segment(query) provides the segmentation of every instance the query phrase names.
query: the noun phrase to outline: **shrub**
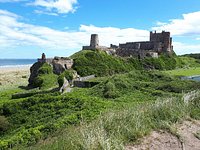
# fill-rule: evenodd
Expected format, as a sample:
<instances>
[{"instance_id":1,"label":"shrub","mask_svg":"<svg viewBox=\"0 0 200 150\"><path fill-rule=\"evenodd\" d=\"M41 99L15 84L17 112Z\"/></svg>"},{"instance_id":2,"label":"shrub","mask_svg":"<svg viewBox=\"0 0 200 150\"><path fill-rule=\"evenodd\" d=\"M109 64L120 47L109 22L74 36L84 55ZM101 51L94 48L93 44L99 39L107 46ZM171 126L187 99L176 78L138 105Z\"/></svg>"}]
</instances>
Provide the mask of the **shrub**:
<instances>
[{"instance_id":1,"label":"shrub","mask_svg":"<svg viewBox=\"0 0 200 150\"><path fill-rule=\"evenodd\" d=\"M41 67L39 68L38 73L38 74L33 80L32 86L34 87L38 87L44 89L53 87L57 85L57 75L53 74L53 68L51 67L52 66L46 63L43 63Z\"/></svg>"},{"instance_id":2,"label":"shrub","mask_svg":"<svg viewBox=\"0 0 200 150\"><path fill-rule=\"evenodd\" d=\"M44 82L42 78L40 77L42 76L39 76L35 78L33 82L33 86L36 87L42 87L43 82Z\"/></svg>"},{"instance_id":3,"label":"shrub","mask_svg":"<svg viewBox=\"0 0 200 150\"><path fill-rule=\"evenodd\" d=\"M105 85L104 89L103 94L105 98L113 98L113 99L118 97L119 95L117 90L115 86L112 82L108 81Z\"/></svg>"},{"instance_id":4,"label":"shrub","mask_svg":"<svg viewBox=\"0 0 200 150\"><path fill-rule=\"evenodd\" d=\"M44 89L51 88L57 86L57 75L53 74L42 74L40 75L34 79L33 85L34 87L38 87Z\"/></svg>"},{"instance_id":5,"label":"shrub","mask_svg":"<svg viewBox=\"0 0 200 150\"><path fill-rule=\"evenodd\" d=\"M72 70L66 70L61 74L58 76L58 82L60 88L64 83L64 78L65 78L69 81L73 80L75 72L75 71L71 69Z\"/></svg>"},{"instance_id":6,"label":"shrub","mask_svg":"<svg viewBox=\"0 0 200 150\"><path fill-rule=\"evenodd\" d=\"M52 74L53 73L53 69L49 64L45 63L42 65L43 66L39 68L38 73L39 75L44 74Z\"/></svg>"},{"instance_id":7,"label":"shrub","mask_svg":"<svg viewBox=\"0 0 200 150\"><path fill-rule=\"evenodd\" d=\"M0 116L0 133L3 132L4 132L9 129L10 124L9 123L6 117L4 116Z\"/></svg>"},{"instance_id":8,"label":"shrub","mask_svg":"<svg viewBox=\"0 0 200 150\"><path fill-rule=\"evenodd\" d=\"M61 87L62 87L64 83L64 77L61 73L61 75L59 75L57 80L60 88Z\"/></svg>"}]
</instances>

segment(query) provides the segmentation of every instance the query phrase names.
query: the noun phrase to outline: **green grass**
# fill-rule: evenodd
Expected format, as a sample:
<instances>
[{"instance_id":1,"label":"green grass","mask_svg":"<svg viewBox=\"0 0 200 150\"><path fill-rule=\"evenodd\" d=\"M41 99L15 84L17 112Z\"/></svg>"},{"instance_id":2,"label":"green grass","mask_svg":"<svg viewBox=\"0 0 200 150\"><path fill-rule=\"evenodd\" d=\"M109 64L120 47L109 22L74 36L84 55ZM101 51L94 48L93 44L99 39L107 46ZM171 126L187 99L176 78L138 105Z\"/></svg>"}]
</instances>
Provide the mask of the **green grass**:
<instances>
[{"instance_id":1,"label":"green grass","mask_svg":"<svg viewBox=\"0 0 200 150\"><path fill-rule=\"evenodd\" d=\"M73 92L62 95L58 92L47 90L52 87L58 87L57 79L57 75L53 74L52 68L48 64L44 64L39 70L39 74L35 80L36 87L40 87L41 91L39 92L32 90L26 91L22 89L8 89L0 92L0 116L10 124L6 130L1 132L0 141L0 148L5 149L15 147L16 145L24 147L36 144L39 140L47 138L51 135L58 131L62 131L66 128L66 132L64 136L58 136L59 140L57 145L48 145L54 149L60 148L73 149L106 149L110 146L113 149L120 149L128 142L137 141L138 138L149 133L152 129L167 127L167 125L175 123L183 119L188 115L196 119L200 118L199 114L199 99L195 100L189 105L184 104L181 97L182 93L192 91L200 88L200 83L192 81L185 81L181 80L177 77L158 71L145 71L144 68L152 68L162 70L174 69L178 66L181 67L192 59L191 64L196 64L195 60L191 58L184 58L183 62L179 57L163 56L158 59L148 58L144 60L132 59L124 59L107 55L106 53L97 51L83 51L72 56L75 60L74 68L81 76L94 74L100 77L92 80L101 83L93 87L82 89L74 88ZM175 97L173 101L164 101L164 98ZM21 92L13 97L16 99L12 99L11 95L17 92ZM157 99L162 99L158 102L154 103Z\"/></svg>"},{"instance_id":2,"label":"green grass","mask_svg":"<svg viewBox=\"0 0 200 150\"><path fill-rule=\"evenodd\" d=\"M11 99L7 96L7 102L4 102L1 108L0 115L5 116L11 125L9 129L3 132L4 133L0 136L1 142L0 144L1 148L12 147L16 145L30 146L36 143L40 139L46 138L56 131L74 125L74 126L78 125L82 122L86 123L91 122L106 112L116 110L122 111L128 107L134 110L136 106L140 105L142 103L144 107L147 103L151 103L160 97L179 97L182 93L200 88L200 83L189 81L183 81L175 77L156 71L133 71L129 73L114 75L106 79L99 78L102 82L94 87L87 89L81 89L75 88L71 93L60 95L58 92L40 93L32 91L28 91L32 93L27 93L20 98L20 93L16 99ZM193 116L195 116L199 112L198 109L194 109ZM123 140L127 139L130 137L123 137Z\"/></svg>"},{"instance_id":3,"label":"green grass","mask_svg":"<svg viewBox=\"0 0 200 150\"><path fill-rule=\"evenodd\" d=\"M200 75L200 67L195 67L191 68L179 69L174 70L166 71L165 72L171 75L182 76L189 76Z\"/></svg>"},{"instance_id":4,"label":"green grass","mask_svg":"<svg viewBox=\"0 0 200 150\"><path fill-rule=\"evenodd\" d=\"M83 121L79 127L71 127L67 128L55 137L50 138L29 149L36 150L63 149L72 150L76 150L85 149L89 150L98 149L124 149L126 145L137 143L140 138L148 134L153 130L157 130L160 129L170 131L173 129L170 126L189 118L192 117L193 109L200 109L199 105L194 104L200 104L200 91L195 91L181 96L158 100L154 103L146 103L141 105L129 106L124 107L124 109L112 111L103 115L91 123L84 123ZM199 131L194 135L199 138ZM190 97L189 102L185 103L188 97ZM195 114L196 117L200 115L200 114ZM191 98L195 96L197 98Z\"/></svg>"}]
</instances>

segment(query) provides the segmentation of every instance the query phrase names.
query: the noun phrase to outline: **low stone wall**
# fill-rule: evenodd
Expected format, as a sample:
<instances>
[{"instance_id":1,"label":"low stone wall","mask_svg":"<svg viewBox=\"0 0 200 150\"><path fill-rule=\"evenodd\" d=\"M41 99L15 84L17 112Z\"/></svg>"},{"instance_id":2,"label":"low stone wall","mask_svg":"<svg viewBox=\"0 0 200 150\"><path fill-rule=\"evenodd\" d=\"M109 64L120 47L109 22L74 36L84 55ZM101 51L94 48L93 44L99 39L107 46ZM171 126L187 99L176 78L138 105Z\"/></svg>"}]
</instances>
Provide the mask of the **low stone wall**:
<instances>
[{"instance_id":1,"label":"low stone wall","mask_svg":"<svg viewBox=\"0 0 200 150\"><path fill-rule=\"evenodd\" d=\"M73 81L73 83L74 87L85 88L89 88L94 86L98 84L99 84L99 82L95 82L85 81Z\"/></svg>"}]
</instances>

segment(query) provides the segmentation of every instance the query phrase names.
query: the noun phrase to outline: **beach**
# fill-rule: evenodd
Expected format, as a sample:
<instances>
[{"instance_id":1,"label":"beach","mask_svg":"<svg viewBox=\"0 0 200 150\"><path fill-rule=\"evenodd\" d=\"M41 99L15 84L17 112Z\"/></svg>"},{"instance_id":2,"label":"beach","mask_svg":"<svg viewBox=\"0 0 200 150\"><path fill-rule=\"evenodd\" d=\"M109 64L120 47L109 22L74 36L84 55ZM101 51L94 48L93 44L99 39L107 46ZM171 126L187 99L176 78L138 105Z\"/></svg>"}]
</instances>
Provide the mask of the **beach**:
<instances>
[{"instance_id":1,"label":"beach","mask_svg":"<svg viewBox=\"0 0 200 150\"><path fill-rule=\"evenodd\" d=\"M27 65L23 66L16 66L4 67L0 67L0 89L2 89L6 87L13 86L24 86L28 84L28 80L30 73L30 69L31 65Z\"/></svg>"}]
</instances>

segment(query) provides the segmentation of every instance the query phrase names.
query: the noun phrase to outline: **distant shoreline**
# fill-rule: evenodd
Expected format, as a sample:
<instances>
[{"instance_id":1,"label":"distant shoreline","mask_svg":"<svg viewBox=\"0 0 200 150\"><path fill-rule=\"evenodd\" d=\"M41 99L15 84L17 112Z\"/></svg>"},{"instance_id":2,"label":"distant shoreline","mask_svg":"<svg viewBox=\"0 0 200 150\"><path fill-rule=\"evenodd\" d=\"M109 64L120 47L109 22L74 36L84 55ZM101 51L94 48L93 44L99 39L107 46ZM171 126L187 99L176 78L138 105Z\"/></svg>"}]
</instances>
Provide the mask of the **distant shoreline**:
<instances>
[{"instance_id":1,"label":"distant shoreline","mask_svg":"<svg viewBox=\"0 0 200 150\"><path fill-rule=\"evenodd\" d=\"M1 75L6 73L13 72L25 72L23 71L29 72L30 68L32 65L11 65L9 66L0 66L0 73Z\"/></svg>"},{"instance_id":2,"label":"distant shoreline","mask_svg":"<svg viewBox=\"0 0 200 150\"><path fill-rule=\"evenodd\" d=\"M21 68L26 67L30 67L34 64L28 64L24 65L10 65L0 66L0 68Z\"/></svg>"},{"instance_id":3,"label":"distant shoreline","mask_svg":"<svg viewBox=\"0 0 200 150\"><path fill-rule=\"evenodd\" d=\"M29 66L30 66L34 64L34 63L38 61L35 59L0 59L0 68L11 68L22 67L26 66L24 67Z\"/></svg>"}]
</instances>

